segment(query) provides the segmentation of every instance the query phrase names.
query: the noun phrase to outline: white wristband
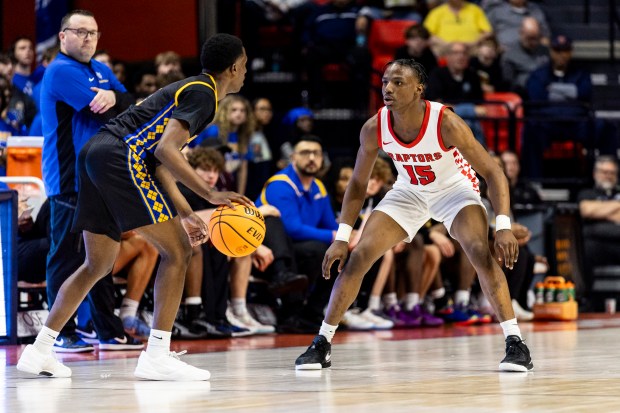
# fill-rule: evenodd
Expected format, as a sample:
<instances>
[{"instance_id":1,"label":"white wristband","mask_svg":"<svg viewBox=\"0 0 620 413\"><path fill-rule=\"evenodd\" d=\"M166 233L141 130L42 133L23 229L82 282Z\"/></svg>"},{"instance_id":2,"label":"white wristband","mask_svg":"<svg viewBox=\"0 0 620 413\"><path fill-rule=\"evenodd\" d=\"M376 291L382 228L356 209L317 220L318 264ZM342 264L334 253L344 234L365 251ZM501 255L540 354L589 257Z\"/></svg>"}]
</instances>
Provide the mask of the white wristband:
<instances>
[{"instance_id":1,"label":"white wristband","mask_svg":"<svg viewBox=\"0 0 620 413\"><path fill-rule=\"evenodd\" d=\"M509 216L505 215L497 215L495 221L495 229L496 231L505 230L511 230L511 221Z\"/></svg>"},{"instance_id":2,"label":"white wristband","mask_svg":"<svg viewBox=\"0 0 620 413\"><path fill-rule=\"evenodd\" d=\"M340 223L334 240L343 241L348 243L350 238L351 233L353 228L349 225L348 224Z\"/></svg>"}]
</instances>

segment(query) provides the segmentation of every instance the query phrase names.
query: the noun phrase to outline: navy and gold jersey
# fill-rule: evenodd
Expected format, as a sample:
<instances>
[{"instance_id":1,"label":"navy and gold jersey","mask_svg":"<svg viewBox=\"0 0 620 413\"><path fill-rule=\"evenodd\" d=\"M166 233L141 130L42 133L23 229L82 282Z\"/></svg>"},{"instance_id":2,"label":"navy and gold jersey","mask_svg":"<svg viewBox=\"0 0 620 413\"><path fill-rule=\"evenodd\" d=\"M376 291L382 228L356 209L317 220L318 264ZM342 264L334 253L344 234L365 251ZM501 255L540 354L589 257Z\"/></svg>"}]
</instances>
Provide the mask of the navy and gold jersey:
<instances>
[{"instance_id":1,"label":"navy and gold jersey","mask_svg":"<svg viewBox=\"0 0 620 413\"><path fill-rule=\"evenodd\" d=\"M183 121L189 128L189 137L185 145L197 136L213 120L217 107L217 90L215 82L212 76L203 73L171 84L155 92L139 104L133 106L119 116L109 122L102 128L100 132L109 133L122 139L139 158L154 160L154 153L161 138L166 125L171 118Z\"/></svg>"}]
</instances>

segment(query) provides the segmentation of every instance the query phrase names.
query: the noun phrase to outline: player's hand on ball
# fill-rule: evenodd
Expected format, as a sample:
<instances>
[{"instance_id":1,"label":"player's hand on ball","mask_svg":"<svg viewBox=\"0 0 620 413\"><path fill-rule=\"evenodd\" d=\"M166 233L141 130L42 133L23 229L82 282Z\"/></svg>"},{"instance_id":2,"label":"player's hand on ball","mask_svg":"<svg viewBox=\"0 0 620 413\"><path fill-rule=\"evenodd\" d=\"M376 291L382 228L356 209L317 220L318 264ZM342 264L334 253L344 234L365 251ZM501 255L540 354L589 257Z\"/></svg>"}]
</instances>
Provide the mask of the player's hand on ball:
<instances>
[{"instance_id":1,"label":"player's hand on ball","mask_svg":"<svg viewBox=\"0 0 620 413\"><path fill-rule=\"evenodd\" d=\"M238 193L229 191L212 191L206 199L210 202L215 205L226 205L234 209L233 203L235 202L246 206L250 206L255 207L254 203L247 197Z\"/></svg>"},{"instance_id":2,"label":"player's hand on ball","mask_svg":"<svg viewBox=\"0 0 620 413\"><path fill-rule=\"evenodd\" d=\"M512 231L508 230L501 230L496 232L495 241L495 251L497 251L499 262L504 264L506 268L512 269L518 257L518 243Z\"/></svg>"},{"instance_id":3,"label":"player's hand on ball","mask_svg":"<svg viewBox=\"0 0 620 413\"><path fill-rule=\"evenodd\" d=\"M340 273L344 266L348 253L348 243L343 241L334 241L330 246L326 252L324 258L322 266L323 277L326 279L330 279L331 276L330 272L331 268L335 261L339 261L338 270Z\"/></svg>"},{"instance_id":4,"label":"player's hand on ball","mask_svg":"<svg viewBox=\"0 0 620 413\"><path fill-rule=\"evenodd\" d=\"M181 219L181 223L184 229L188 235L190 242L192 246L197 246L204 243L208 240L208 229L206 224L197 214L193 213Z\"/></svg>"}]
</instances>

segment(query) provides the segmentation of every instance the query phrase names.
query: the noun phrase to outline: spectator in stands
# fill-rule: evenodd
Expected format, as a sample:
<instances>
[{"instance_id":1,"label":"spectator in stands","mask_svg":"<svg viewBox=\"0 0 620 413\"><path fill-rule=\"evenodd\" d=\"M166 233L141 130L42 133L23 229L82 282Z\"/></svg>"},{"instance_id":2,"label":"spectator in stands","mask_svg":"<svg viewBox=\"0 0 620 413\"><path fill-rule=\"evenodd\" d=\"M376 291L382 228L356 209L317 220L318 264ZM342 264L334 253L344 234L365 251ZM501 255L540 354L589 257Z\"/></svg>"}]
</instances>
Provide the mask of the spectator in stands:
<instances>
[{"instance_id":1,"label":"spectator in stands","mask_svg":"<svg viewBox=\"0 0 620 413\"><path fill-rule=\"evenodd\" d=\"M517 154L509 149L500 154L501 164L508 179L510 189L511 207L516 204L525 205L540 205L542 202L538 188L536 187L529 181L520 177L520 162Z\"/></svg>"},{"instance_id":2,"label":"spectator in stands","mask_svg":"<svg viewBox=\"0 0 620 413\"><path fill-rule=\"evenodd\" d=\"M360 9L353 0L332 0L331 2L319 7L308 17L302 39L302 51L309 84L309 99L312 107L322 106L328 91L324 86L322 74L322 69L326 64L346 64L350 70L350 80L355 83L354 93L359 93L359 96L353 96L351 100L357 104L365 104L367 100L367 87L369 83L370 65L370 56L367 48L357 46L356 41L357 34L356 27L356 20Z\"/></svg>"},{"instance_id":3,"label":"spectator in stands","mask_svg":"<svg viewBox=\"0 0 620 413\"><path fill-rule=\"evenodd\" d=\"M158 86L156 82L156 76L155 72L151 69L145 69L140 71L135 75L134 88L134 96L138 102L143 100L157 90Z\"/></svg>"},{"instance_id":4,"label":"spectator in stands","mask_svg":"<svg viewBox=\"0 0 620 413\"><path fill-rule=\"evenodd\" d=\"M584 262L585 287L584 296L589 296L591 292L593 279L593 271L596 266L620 265L620 255L618 251L620 244L620 188L618 184L618 162L616 158L611 156L601 156L596 159L593 172L594 188L582 190L578 196L580 214L583 220Z\"/></svg>"},{"instance_id":5,"label":"spectator in stands","mask_svg":"<svg viewBox=\"0 0 620 413\"><path fill-rule=\"evenodd\" d=\"M357 36L356 41L359 46L365 46L369 31L372 25L372 20L408 20L417 25L423 21L421 12L425 7L424 2L416 0L384 0L379 8L378 4L374 5L371 3L361 8L356 23Z\"/></svg>"},{"instance_id":6,"label":"spectator in stands","mask_svg":"<svg viewBox=\"0 0 620 413\"><path fill-rule=\"evenodd\" d=\"M37 111L35 104L32 98L26 94L18 87L13 83L14 71L15 67L11 58L4 54L0 54L0 75L4 75L10 83L11 95L8 106L6 118L14 129L17 130L19 135L25 135L35 116Z\"/></svg>"},{"instance_id":7,"label":"spectator in stands","mask_svg":"<svg viewBox=\"0 0 620 413\"><path fill-rule=\"evenodd\" d=\"M196 339L208 336L217 338L250 335L250 330L232 325L228 320L226 314L230 292L229 274L231 269L228 257L219 252L212 244L207 243L192 247L192 257L188 267L184 289L185 295L184 305L182 309L182 317L176 321L173 331L174 338L187 339ZM211 187L216 187L220 173L225 167L225 161L223 155L214 148L198 147L187 153L188 161L202 179ZM184 185L178 182L178 187L190 206L205 222L209 222L210 217L216 206L197 195Z\"/></svg>"},{"instance_id":8,"label":"spectator in stands","mask_svg":"<svg viewBox=\"0 0 620 413\"><path fill-rule=\"evenodd\" d=\"M18 280L30 283L41 283L45 281L46 277L46 258L49 251L49 220L50 212L49 201L46 200L40 207L35 221L30 213L32 209L28 207L26 203L20 200L19 207L17 243L17 264Z\"/></svg>"},{"instance_id":9,"label":"spectator in stands","mask_svg":"<svg viewBox=\"0 0 620 413\"><path fill-rule=\"evenodd\" d=\"M97 23L92 13L83 10L69 12L62 20L59 35L61 52L46 70L42 82L41 101L44 141L42 167L43 178L51 208L51 238L46 270L48 299L51 308L64 281L84 262L85 252L81 234L71 232L77 196L76 158L82 147L106 121L125 109L131 100L125 89L106 66L92 59L100 34ZM114 287L109 275L96 284L89 294L94 323L101 349L142 349L142 343L125 334L121 320L114 313ZM56 351L76 352L93 350L92 346L82 341L75 331L75 324L70 320L62 330L54 347Z\"/></svg>"},{"instance_id":10,"label":"spectator in stands","mask_svg":"<svg viewBox=\"0 0 620 413\"><path fill-rule=\"evenodd\" d=\"M244 43L248 55L248 59L252 64L252 70L261 70L266 67L265 59L270 57L261 54L260 45L260 27L271 26L269 25L291 26L293 31L291 42L295 51L299 49L298 44L305 21L309 14L317 7L314 1L308 0L245 0L243 3L242 14L242 26Z\"/></svg>"},{"instance_id":11,"label":"spectator in stands","mask_svg":"<svg viewBox=\"0 0 620 413\"><path fill-rule=\"evenodd\" d=\"M530 2L527 0L508 0L500 3L486 11L488 19L496 35L498 41L501 46L507 48L508 46L516 44L519 40L519 32L521 29L523 20L529 17L534 19L539 23L542 35L541 42L548 45L550 35L550 31L545 14L538 4Z\"/></svg>"},{"instance_id":12,"label":"spectator in stands","mask_svg":"<svg viewBox=\"0 0 620 413\"><path fill-rule=\"evenodd\" d=\"M224 264L220 259L222 255L211 246L194 247L194 252L188 272L186 285L185 316L182 325L177 325L181 330L180 338L199 338L202 330L212 336L241 335L246 332L260 333L273 332L273 328L258 323L248 312L246 306L246 297L250 274L254 264L256 276L267 281L267 290L278 297L292 290L305 288L307 284L307 277L296 273L293 252L283 228L277 209L268 205L259 208L265 218L266 236L264 242L255 253L247 257L235 258ZM216 149L199 146L188 153L188 162L209 185L215 187L225 163L223 156ZM215 207L202 200L185 187L179 184L181 191L206 223ZM208 293L210 301L205 300L205 315L201 316L200 306L202 305L201 289L215 292L215 294ZM231 301L227 312L228 286L228 275L230 271L230 295ZM213 260L220 265L209 266ZM210 258L205 263L204 258Z\"/></svg>"},{"instance_id":13,"label":"spectator in stands","mask_svg":"<svg viewBox=\"0 0 620 413\"><path fill-rule=\"evenodd\" d=\"M472 298L472 287L476 280L477 275L475 269L467 257L461 245L454 239L450 237L445 226L441 223L434 223L429 229L429 233L428 237L431 242L438 247L441 253L441 270L443 277L451 281L453 302L437 312L447 321L458 323L463 325L484 324L491 322L491 317L487 314L483 314L475 310Z\"/></svg>"},{"instance_id":14,"label":"spectator in stands","mask_svg":"<svg viewBox=\"0 0 620 413\"><path fill-rule=\"evenodd\" d=\"M101 49L96 51L93 57L93 59L98 61L102 63L112 70L113 68L112 63L112 59L110 55L107 50L105 50Z\"/></svg>"},{"instance_id":15,"label":"spectator in stands","mask_svg":"<svg viewBox=\"0 0 620 413\"><path fill-rule=\"evenodd\" d=\"M185 77L183 74L180 55L173 51L167 51L158 54L155 58L154 61L155 66L157 75L165 75L174 72L180 74L181 79Z\"/></svg>"},{"instance_id":16,"label":"spectator in stands","mask_svg":"<svg viewBox=\"0 0 620 413\"><path fill-rule=\"evenodd\" d=\"M527 98L526 87L527 80L532 72L539 67L549 63L549 51L547 47L542 44L542 36L539 23L534 17L526 17L522 20L519 32L519 38L517 42L505 45L506 50L501 57L501 63L503 76L510 84L510 90L518 94L523 98Z\"/></svg>"},{"instance_id":17,"label":"spectator in stands","mask_svg":"<svg viewBox=\"0 0 620 413\"><path fill-rule=\"evenodd\" d=\"M537 258L533 252L529 249L529 243L532 237L532 233L530 229L515 220L514 213L511 207L511 229L518 242L519 250L519 258L512 269L506 268L501 268L505 274L512 300L512 304L515 315L519 321L529 321L534 318L534 314L528 310L527 295L530 286L534 277L534 268ZM481 195L487 209L490 230L489 235L490 240L495 240L495 215L492 211L492 207L487 195L487 187L485 181L481 186ZM514 163L516 156L513 158L509 152L502 156L492 155L493 159L500 165L508 177L507 169L511 170L513 176L515 167ZM502 158L510 159L511 164L507 167L503 164ZM491 253L495 256L494 243L490 242ZM509 178L511 189L513 188L512 180Z\"/></svg>"},{"instance_id":18,"label":"spectator in stands","mask_svg":"<svg viewBox=\"0 0 620 413\"><path fill-rule=\"evenodd\" d=\"M412 58L422 65L427 73L430 74L438 65L437 59L430 47L430 34L426 28L422 25L416 24L409 27L405 32L405 44L396 50L394 60Z\"/></svg>"},{"instance_id":19,"label":"spectator in stands","mask_svg":"<svg viewBox=\"0 0 620 413\"><path fill-rule=\"evenodd\" d=\"M156 82L157 88L162 88L168 85L181 80L184 79L184 75L180 72L175 71L171 71L167 73L161 73L157 75Z\"/></svg>"},{"instance_id":20,"label":"spectator in stands","mask_svg":"<svg viewBox=\"0 0 620 413\"><path fill-rule=\"evenodd\" d=\"M298 141L301 137L308 134L312 134L314 127L314 115L313 111L305 107L297 107L290 110L282 119L282 131L280 139L280 158L277 162L277 169L283 169L289 165L291 161L291 157L293 153L293 144Z\"/></svg>"},{"instance_id":21,"label":"spectator in stands","mask_svg":"<svg viewBox=\"0 0 620 413\"><path fill-rule=\"evenodd\" d=\"M14 74L12 80L13 85L27 95L32 96L34 87L42 78L44 69L39 66L33 72L33 66L35 62L35 55L33 42L30 38L21 36L12 42L9 53L14 65Z\"/></svg>"},{"instance_id":22,"label":"spectator in stands","mask_svg":"<svg viewBox=\"0 0 620 413\"><path fill-rule=\"evenodd\" d=\"M504 79L502 73L500 62L500 52L499 45L493 36L481 42L474 55L470 60L469 66L477 73L480 80L481 87L484 93L490 93L504 91L506 88Z\"/></svg>"},{"instance_id":23,"label":"spectator in stands","mask_svg":"<svg viewBox=\"0 0 620 413\"><path fill-rule=\"evenodd\" d=\"M307 297L289 297L289 302L283 304L281 317L288 316L279 326L282 331L299 332L309 332L321 325L324 308L328 301L332 283L322 277L321 263L328 246L333 240L338 226L330 202L330 198L323 183L315 177L321 168L323 159L323 149L321 139L312 135L305 135L295 145L290 165L268 180L256 205L273 205L279 210L287 233L292 238L298 270L309 277L310 288L307 292Z\"/></svg>"},{"instance_id":24,"label":"spectator in stands","mask_svg":"<svg viewBox=\"0 0 620 413\"><path fill-rule=\"evenodd\" d=\"M117 60L113 62L112 69L117 79L121 84L125 84L126 78L126 67L124 62Z\"/></svg>"},{"instance_id":25,"label":"spectator in stands","mask_svg":"<svg viewBox=\"0 0 620 413\"><path fill-rule=\"evenodd\" d=\"M447 0L445 3L432 9L426 17L423 24L431 34L431 46L436 56L440 56L446 53L444 49L448 47L450 43L456 42L460 42L470 46L477 46L481 41L486 39L492 35L492 28L484 12L479 6L464 0Z\"/></svg>"},{"instance_id":26,"label":"spectator in stands","mask_svg":"<svg viewBox=\"0 0 620 413\"><path fill-rule=\"evenodd\" d=\"M200 145L225 147L225 170L221 173L228 174L228 188L244 195L247 185L247 180L249 145L250 139L255 129L256 121L249 101L244 96L231 94L220 101L218 110L212 123L189 144L190 149Z\"/></svg>"},{"instance_id":27,"label":"spectator in stands","mask_svg":"<svg viewBox=\"0 0 620 413\"><path fill-rule=\"evenodd\" d=\"M372 291L376 292L375 296L378 303L390 271L389 267L382 272L384 264L391 266L393 262L393 255L391 251L375 263L368 272L356 299L351 308L345 314L341 323L348 329L357 330L380 329L391 329L394 324L391 320L387 320L372 311L369 305ZM393 181L393 176L389 164L379 157L373 168L366 192L366 197L358 218L353 226L355 232L349 245L352 250L359 240L359 236L372 210L383 197L386 191L385 186ZM345 191L353 174L354 160L349 158L341 158L333 163L326 177L327 190L331 197L333 210L338 218L340 214Z\"/></svg>"},{"instance_id":28,"label":"spectator in stands","mask_svg":"<svg viewBox=\"0 0 620 413\"><path fill-rule=\"evenodd\" d=\"M22 135L26 134L24 128L18 129L16 128L9 114L9 104L11 100L13 91L10 81L6 76L0 74L0 136L2 136L2 141L6 146L6 140L9 136Z\"/></svg>"},{"instance_id":29,"label":"spectator in stands","mask_svg":"<svg viewBox=\"0 0 620 413\"><path fill-rule=\"evenodd\" d=\"M122 321L125 331L129 334L141 337L148 337L150 333L150 327L137 315L140 302L155 270L159 255L157 249L143 237L133 230L121 234L120 250L111 273L116 277L122 270L126 275L127 282L126 291L121 303L119 317Z\"/></svg>"},{"instance_id":30,"label":"spectator in stands","mask_svg":"<svg viewBox=\"0 0 620 413\"><path fill-rule=\"evenodd\" d=\"M434 280L438 275L439 266L442 259L439 247L431 243L428 237L429 233L428 228L422 227L411 243L400 242L392 250L395 255L395 261L393 265L394 277L390 278L384 292L383 298L385 307L384 312L397 326L404 327L437 326L444 324L442 319L434 316L427 310L423 303L427 293ZM398 299L400 290L399 286L403 286L404 294L400 303Z\"/></svg>"},{"instance_id":31,"label":"spectator in stands","mask_svg":"<svg viewBox=\"0 0 620 413\"><path fill-rule=\"evenodd\" d=\"M255 99L252 103L252 105L255 121L255 129L249 139L248 156L248 181L246 191L246 195L251 199L255 199L259 194L264 184L274 171L275 166L271 146L274 142L274 136L268 130L273 118L273 110L271 102L268 98L263 97Z\"/></svg>"},{"instance_id":32,"label":"spectator in stands","mask_svg":"<svg viewBox=\"0 0 620 413\"><path fill-rule=\"evenodd\" d=\"M469 66L469 47L464 43L452 43L447 47L446 66L437 68L430 74L427 89L425 93L426 99L452 104L456 113L468 124L477 140L486 148L486 144L480 124L476 117L484 115L484 109L478 105L483 99L483 93L479 77Z\"/></svg>"},{"instance_id":33,"label":"spectator in stands","mask_svg":"<svg viewBox=\"0 0 620 413\"><path fill-rule=\"evenodd\" d=\"M572 40L565 35L555 35L551 41L551 62L532 72L527 82L528 99L533 102L527 115L538 118L525 123L523 131L523 152L524 168L530 178L541 178L543 174L542 160L544 151L550 146L552 141L571 140L582 143L586 148L598 148L601 154L611 154L615 156L618 146L616 133L610 125L599 119L593 119L589 106L592 98L592 86L590 72L580 68L572 62Z\"/></svg>"}]
</instances>

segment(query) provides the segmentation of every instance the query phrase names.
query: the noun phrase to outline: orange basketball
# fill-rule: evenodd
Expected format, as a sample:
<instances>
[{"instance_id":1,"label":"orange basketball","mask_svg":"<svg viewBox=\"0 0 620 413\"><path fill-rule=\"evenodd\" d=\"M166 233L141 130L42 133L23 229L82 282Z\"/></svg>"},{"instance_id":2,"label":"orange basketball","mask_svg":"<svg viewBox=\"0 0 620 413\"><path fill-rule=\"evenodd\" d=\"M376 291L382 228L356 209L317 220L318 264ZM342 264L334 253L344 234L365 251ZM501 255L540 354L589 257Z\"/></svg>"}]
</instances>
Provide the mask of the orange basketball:
<instances>
[{"instance_id":1,"label":"orange basketball","mask_svg":"<svg viewBox=\"0 0 620 413\"><path fill-rule=\"evenodd\" d=\"M208 227L211 241L216 248L225 255L232 257L240 257L248 255L254 252L262 243L264 239L266 230L265 225L264 218L257 208L240 205L235 203L235 209L222 205L216 209L210 219Z\"/></svg>"}]
</instances>

